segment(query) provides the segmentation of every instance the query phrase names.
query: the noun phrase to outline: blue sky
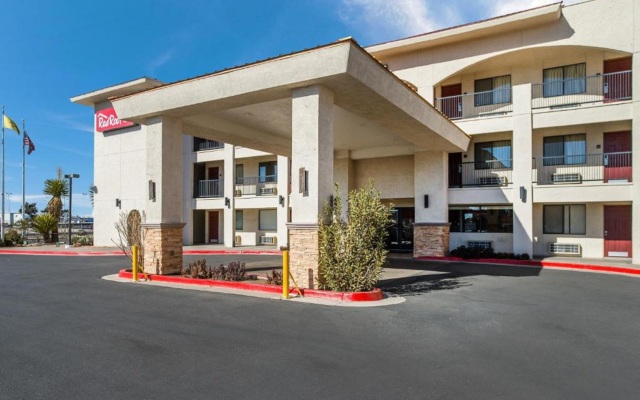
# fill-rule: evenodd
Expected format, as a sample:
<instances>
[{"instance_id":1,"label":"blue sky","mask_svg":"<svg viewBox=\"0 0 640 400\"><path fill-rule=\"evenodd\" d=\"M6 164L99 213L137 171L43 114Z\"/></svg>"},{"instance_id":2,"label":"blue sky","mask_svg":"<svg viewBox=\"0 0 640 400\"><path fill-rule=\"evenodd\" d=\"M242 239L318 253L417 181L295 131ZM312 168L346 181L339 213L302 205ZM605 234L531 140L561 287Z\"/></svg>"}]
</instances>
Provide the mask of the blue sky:
<instances>
[{"instance_id":1,"label":"blue sky","mask_svg":"<svg viewBox=\"0 0 640 400\"><path fill-rule=\"evenodd\" d=\"M4 59L0 74L0 103L6 106L6 114L21 126L22 118L37 150L26 161L26 196L28 202L36 202L41 211L49 200L42 192L44 179L55 177L57 166L67 173L78 173L81 177L73 181L73 215L91 216L92 210L87 192L93 181L93 114L90 108L70 103L71 97L143 76L170 82L334 41L350 35L365 46L550 3L554 0L256 0L115 0L98 2L82 0L51 1L43 0L4 1L2 8L3 20L1 37ZM22 138L7 130L5 134L5 192L10 193L5 200L5 212L19 210L22 193L21 180Z\"/></svg>"}]
</instances>

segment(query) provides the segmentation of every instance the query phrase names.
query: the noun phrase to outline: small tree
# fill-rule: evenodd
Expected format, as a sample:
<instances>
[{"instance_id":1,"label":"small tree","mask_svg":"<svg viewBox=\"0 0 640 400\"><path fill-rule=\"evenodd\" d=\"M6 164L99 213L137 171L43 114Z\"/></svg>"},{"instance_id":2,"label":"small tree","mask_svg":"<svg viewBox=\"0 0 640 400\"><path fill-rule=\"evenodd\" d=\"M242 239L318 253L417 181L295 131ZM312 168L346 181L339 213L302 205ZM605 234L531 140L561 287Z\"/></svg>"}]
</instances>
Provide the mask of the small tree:
<instances>
[{"instance_id":1,"label":"small tree","mask_svg":"<svg viewBox=\"0 0 640 400\"><path fill-rule=\"evenodd\" d=\"M319 224L319 278L321 287L336 291L364 291L373 289L380 277L383 268L387 262L387 252L385 241L388 234L387 229L391 221L391 206L382 204L380 200L380 194L375 188L372 180L368 186L351 192L348 197L347 221L342 220L342 203L337 184L335 186L335 194L331 202L325 203L324 211L327 219L326 224L321 217Z\"/></svg>"},{"instance_id":2,"label":"small tree","mask_svg":"<svg viewBox=\"0 0 640 400\"><path fill-rule=\"evenodd\" d=\"M32 220L38 213L38 209L36 203L28 203L28 202L24 204L26 204L24 213L27 214ZM18 213L22 213L22 206L18 211Z\"/></svg>"},{"instance_id":3,"label":"small tree","mask_svg":"<svg viewBox=\"0 0 640 400\"><path fill-rule=\"evenodd\" d=\"M48 213L43 213L36 216L32 221L32 228L42 235L45 243L49 243L51 240L50 233L51 235L52 230L57 229L58 219Z\"/></svg>"},{"instance_id":4,"label":"small tree","mask_svg":"<svg viewBox=\"0 0 640 400\"><path fill-rule=\"evenodd\" d=\"M145 215L136 210L132 210L130 213L121 212L119 219L115 224L115 227L118 234L118 240L114 242L119 249L132 261L132 246L134 245L138 246L138 264L141 268L144 264L144 237L142 225L145 219Z\"/></svg>"}]
</instances>

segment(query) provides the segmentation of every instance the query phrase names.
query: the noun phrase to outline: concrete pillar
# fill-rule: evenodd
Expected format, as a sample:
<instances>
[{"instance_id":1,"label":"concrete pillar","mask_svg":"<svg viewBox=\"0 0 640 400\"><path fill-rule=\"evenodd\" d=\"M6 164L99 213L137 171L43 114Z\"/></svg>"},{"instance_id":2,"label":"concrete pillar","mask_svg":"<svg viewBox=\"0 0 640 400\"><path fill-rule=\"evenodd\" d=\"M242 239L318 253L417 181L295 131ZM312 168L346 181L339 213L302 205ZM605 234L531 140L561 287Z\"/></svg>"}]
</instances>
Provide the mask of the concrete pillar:
<instances>
[{"instance_id":1,"label":"concrete pillar","mask_svg":"<svg viewBox=\"0 0 640 400\"><path fill-rule=\"evenodd\" d=\"M182 218L183 209L182 205L183 195L183 138L181 130L181 121L167 116L151 117L147 122L146 161L147 182L141 183L149 186L149 195L146 201L146 221L143 225L144 241L144 269L146 273L159 274L170 274L179 272L182 266L182 235L184 224ZM155 185L155 197L152 189Z\"/></svg>"},{"instance_id":2,"label":"concrete pillar","mask_svg":"<svg viewBox=\"0 0 640 400\"><path fill-rule=\"evenodd\" d=\"M634 49L632 61L632 71L635 76L632 81L632 93L633 97L632 104L632 163L633 167L632 212L632 264L640 264L640 135L640 79L637 79L640 68L640 17L637 12L634 15Z\"/></svg>"},{"instance_id":3,"label":"concrete pillar","mask_svg":"<svg viewBox=\"0 0 640 400\"><path fill-rule=\"evenodd\" d=\"M342 212L342 218L346 220L348 211L347 202L349 192L355 188L355 180L354 173L355 175L354 163L352 159L350 159L350 152L346 150L334 152L334 181L338 184L339 190L343 205Z\"/></svg>"},{"instance_id":4,"label":"concrete pillar","mask_svg":"<svg viewBox=\"0 0 640 400\"><path fill-rule=\"evenodd\" d=\"M222 241L227 249L228 248L234 247L235 243L235 146L226 143L223 150L224 164L224 179L223 183L225 203L223 210L223 236Z\"/></svg>"},{"instance_id":5,"label":"concrete pillar","mask_svg":"<svg viewBox=\"0 0 640 400\"><path fill-rule=\"evenodd\" d=\"M287 227L289 212L289 189L290 185L289 158L282 156L278 156L277 161L277 190L278 196L277 219L277 246L288 246L288 231Z\"/></svg>"},{"instance_id":6,"label":"concrete pillar","mask_svg":"<svg viewBox=\"0 0 640 400\"><path fill-rule=\"evenodd\" d=\"M194 174L194 166L195 156L193 150L193 137L189 135L183 135L183 209L183 215L182 219L185 223L186 228L183 232L183 245L192 245L194 240L193 237L193 196L194 190L193 186Z\"/></svg>"},{"instance_id":7,"label":"concrete pillar","mask_svg":"<svg viewBox=\"0 0 640 400\"><path fill-rule=\"evenodd\" d=\"M414 235L414 257L433 256L446 256L449 251L448 195L448 152L420 152L414 154L414 196L415 212ZM424 198L428 195L428 200Z\"/></svg>"},{"instance_id":8,"label":"concrete pillar","mask_svg":"<svg viewBox=\"0 0 640 400\"><path fill-rule=\"evenodd\" d=\"M324 202L328 200L333 191L333 93L324 87L314 86L294 90L292 97L292 221L289 225L290 264L292 273L298 284L308 288L316 287L318 274L318 217L323 211Z\"/></svg>"},{"instance_id":9,"label":"concrete pillar","mask_svg":"<svg viewBox=\"0 0 640 400\"><path fill-rule=\"evenodd\" d=\"M531 83L513 86L513 130L512 139L513 169L512 173L513 183L513 252L533 255L533 198L532 181L533 135L531 105Z\"/></svg>"}]
</instances>

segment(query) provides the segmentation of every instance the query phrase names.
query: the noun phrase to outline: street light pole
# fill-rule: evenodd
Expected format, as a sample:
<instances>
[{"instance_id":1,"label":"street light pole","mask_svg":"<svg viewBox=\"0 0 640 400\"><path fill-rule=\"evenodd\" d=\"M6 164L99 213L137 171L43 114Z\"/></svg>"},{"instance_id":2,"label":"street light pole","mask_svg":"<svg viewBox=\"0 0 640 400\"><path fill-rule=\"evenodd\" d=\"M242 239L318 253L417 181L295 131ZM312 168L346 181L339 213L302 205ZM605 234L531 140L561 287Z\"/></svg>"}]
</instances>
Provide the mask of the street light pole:
<instances>
[{"instance_id":1,"label":"street light pole","mask_svg":"<svg viewBox=\"0 0 640 400\"><path fill-rule=\"evenodd\" d=\"M10 192L6 192L5 194L7 198L8 203L8 207L9 223L13 222L12 221L11 216L11 211L10 196L14 194Z\"/></svg>"},{"instance_id":2,"label":"street light pole","mask_svg":"<svg viewBox=\"0 0 640 400\"><path fill-rule=\"evenodd\" d=\"M72 227L72 186L73 178L78 178L81 176L78 174L66 174L65 173L64 178L69 179L69 208L68 215L69 213L68 219L69 217L68 226L68 245L71 245Z\"/></svg>"}]
</instances>

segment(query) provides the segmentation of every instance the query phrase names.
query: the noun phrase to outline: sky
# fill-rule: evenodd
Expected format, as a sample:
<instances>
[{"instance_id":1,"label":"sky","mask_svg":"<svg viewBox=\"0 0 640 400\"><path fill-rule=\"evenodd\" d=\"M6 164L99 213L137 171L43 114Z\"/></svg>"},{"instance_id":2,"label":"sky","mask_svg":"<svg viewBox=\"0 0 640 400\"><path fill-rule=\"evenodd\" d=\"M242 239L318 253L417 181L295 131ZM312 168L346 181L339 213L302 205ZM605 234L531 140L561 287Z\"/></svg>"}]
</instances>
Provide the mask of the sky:
<instances>
[{"instance_id":1,"label":"sky","mask_svg":"<svg viewBox=\"0 0 640 400\"><path fill-rule=\"evenodd\" d=\"M328 43L349 36L366 46L553 3L554 0L212 0L118 0L105 1L69 0L0 0L3 20L0 30L3 60L0 70L0 105L4 105L6 114L22 128L22 119L37 150L26 157L26 202L36 202L39 210L43 211L49 198L42 193L45 179L56 178L56 169L81 175L73 181L73 215L92 216L92 209L88 192L93 183L93 109L69 102L72 97L144 76L170 82ZM22 136L5 129L5 213L19 211L22 199ZM574 4L579 0L564 0L563 5Z\"/></svg>"}]
</instances>

